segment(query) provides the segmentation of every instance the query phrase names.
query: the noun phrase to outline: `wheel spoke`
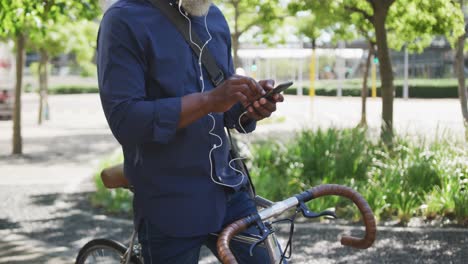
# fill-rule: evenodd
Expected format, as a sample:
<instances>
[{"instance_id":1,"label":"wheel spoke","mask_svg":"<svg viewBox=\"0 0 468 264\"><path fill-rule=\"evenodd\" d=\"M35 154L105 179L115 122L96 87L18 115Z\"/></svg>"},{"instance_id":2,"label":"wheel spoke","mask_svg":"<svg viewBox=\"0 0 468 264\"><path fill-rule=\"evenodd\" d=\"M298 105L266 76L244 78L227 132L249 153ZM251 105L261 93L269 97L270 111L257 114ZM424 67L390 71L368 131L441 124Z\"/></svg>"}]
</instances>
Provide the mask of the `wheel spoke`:
<instances>
[{"instance_id":1,"label":"wheel spoke","mask_svg":"<svg viewBox=\"0 0 468 264\"><path fill-rule=\"evenodd\" d=\"M88 264L93 263L106 264L110 264L121 263L122 258L125 251L123 248L110 245L95 245L89 248L88 248L81 258L80 264Z\"/></svg>"}]
</instances>

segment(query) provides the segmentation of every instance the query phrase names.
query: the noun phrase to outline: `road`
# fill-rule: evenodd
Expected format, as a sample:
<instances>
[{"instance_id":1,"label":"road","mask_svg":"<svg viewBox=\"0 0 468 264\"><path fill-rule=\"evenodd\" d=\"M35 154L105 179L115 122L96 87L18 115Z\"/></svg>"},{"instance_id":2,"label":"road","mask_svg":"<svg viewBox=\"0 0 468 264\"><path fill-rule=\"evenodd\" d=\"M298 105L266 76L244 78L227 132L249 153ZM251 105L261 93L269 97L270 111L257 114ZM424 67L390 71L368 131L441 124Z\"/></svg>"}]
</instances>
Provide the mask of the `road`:
<instances>
[{"instance_id":1,"label":"road","mask_svg":"<svg viewBox=\"0 0 468 264\"><path fill-rule=\"evenodd\" d=\"M91 178L101 159L117 149L118 145L110 133L104 118L97 95L67 95L50 97L51 120L40 126L36 125L37 107L37 95L25 94L23 101L23 122L24 156L10 156L12 128L12 121L0 121L0 220L0 263L71 263L78 249L88 240L94 237L107 237L123 240L128 237L131 229L131 221L104 215L89 205L88 196L94 189ZM327 226L319 224L300 224L297 230L293 263L341 263L345 262L382 263L436 263L440 262L461 263L468 258L468 233L466 229L405 229L383 228L379 234L379 240L373 249L366 251L353 251L341 247L337 241L338 234L353 231L349 226ZM338 98L316 97L312 105L310 99L288 96L285 103L279 107L272 120L277 122L260 124L258 128L258 134L289 131L309 126L316 127L353 127L359 120L359 98ZM463 133L457 100L395 100L395 124L398 132L421 133L430 137L438 131L448 130L447 135L461 137ZM372 128L379 128L380 103L376 100L369 100L369 123ZM201 263L217 262L204 251ZM284 227L280 233L284 239ZM314 256L313 260L308 259L310 255Z\"/></svg>"}]
</instances>

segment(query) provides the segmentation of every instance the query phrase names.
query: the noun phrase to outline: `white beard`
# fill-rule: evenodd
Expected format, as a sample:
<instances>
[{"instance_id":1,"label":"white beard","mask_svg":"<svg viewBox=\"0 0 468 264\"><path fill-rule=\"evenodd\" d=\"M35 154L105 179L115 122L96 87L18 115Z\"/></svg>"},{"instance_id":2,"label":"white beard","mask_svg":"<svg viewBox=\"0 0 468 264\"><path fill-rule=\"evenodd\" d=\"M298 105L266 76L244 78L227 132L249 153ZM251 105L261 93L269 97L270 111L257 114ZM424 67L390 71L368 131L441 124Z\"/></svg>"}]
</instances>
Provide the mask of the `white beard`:
<instances>
[{"instance_id":1,"label":"white beard","mask_svg":"<svg viewBox=\"0 0 468 264\"><path fill-rule=\"evenodd\" d=\"M116 0L99 0L99 5L100 3L101 8L104 12L113 4L118 1Z\"/></svg>"},{"instance_id":2,"label":"white beard","mask_svg":"<svg viewBox=\"0 0 468 264\"><path fill-rule=\"evenodd\" d=\"M212 3L212 0L178 0L182 2L181 4L185 11L191 15L194 16L203 16L207 14Z\"/></svg>"}]
</instances>

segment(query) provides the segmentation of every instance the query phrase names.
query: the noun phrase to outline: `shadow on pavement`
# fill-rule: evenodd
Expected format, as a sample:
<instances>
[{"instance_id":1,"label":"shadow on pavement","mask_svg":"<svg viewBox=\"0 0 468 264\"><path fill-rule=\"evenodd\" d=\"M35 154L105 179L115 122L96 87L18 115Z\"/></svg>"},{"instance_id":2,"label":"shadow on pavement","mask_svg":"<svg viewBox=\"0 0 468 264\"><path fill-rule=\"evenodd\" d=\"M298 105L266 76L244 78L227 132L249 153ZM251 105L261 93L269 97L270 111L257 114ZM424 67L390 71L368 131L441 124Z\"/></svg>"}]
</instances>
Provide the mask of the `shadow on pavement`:
<instances>
[{"instance_id":1,"label":"shadow on pavement","mask_svg":"<svg viewBox=\"0 0 468 264\"><path fill-rule=\"evenodd\" d=\"M115 239L123 242L127 241L131 234L132 228L132 223L130 218L117 221L102 214L99 209L92 208L89 202L89 197L90 193L78 193L66 195L58 193L38 195L30 195L30 203L50 213L43 215L36 219L21 221L21 226L4 219L0 219L0 229L7 229L16 228L16 231L10 233L10 238L6 240L0 238L0 261L7 259L7 263L69 263L74 260L79 250L85 243L94 238L104 238ZM23 246L22 242L31 243L28 241L37 241L38 245L31 248ZM61 200L58 207L56 201ZM19 257L14 258L15 255Z\"/></svg>"},{"instance_id":2,"label":"shadow on pavement","mask_svg":"<svg viewBox=\"0 0 468 264\"><path fill-rule=\"evenodd\" d=\"M321 224L310 224L310 226L302 226L296 230L294 237L293 244L294 249L292 263L439 263L443 262L450 263L465 263L468 256L468 241L467 232L450 232L438 229L437 231L426 230L418 232L411 231L400 231L396 232L390 229L380 230L378 236L376 243L370 248L366 250L358 250L342 246L339 241L339 239L343 233L361 237L364 233L357 228L351 228L351 233L349 233L349 227L331 226L325 226ZM281 228L280 236L286 237L286 228Z\"/></svg>"},{"instance_id":3,"label":"shadow on pavement","mask_svg":"<svg viewBox=\"0 0 468 264\"><path fill-rule=\"evenodd\" d=\"M450 263L464 263L468 256L468 239L467 232L439 229L432 231L428 229L417 231L396 231L387 228L379 231L377 243L369 250L357 250L341 246L338 240L343 233L359 236L363 233L358 227L348 227L319 224L305 224L301 223L296 229L293 242L293 258L291 263L437 263L445 262ZM49 253L34 255L34 250L30 252L26 251L29 257L26 261L12 261L8 263L44 263L48 260L54 259L70 261L74 259L80 247L93 238L101 237L115 239L121 241L126 241L130 235L132 225L130 221L116 221L100 214L99 210L91 207L88 201L89 193L78 193L65 196L66 206L62 206L47 217L21 223L25 226L35 226L32 230L20 230L17 235L41 242ZM56 200L64 196L59 194L31 195L31 203L41 207L49 207L54 205ZM1 247L0 261L7 254L19 254L15 243L7 243ZM6 219L2 219L0 223L3 228L18 228L18 225ZM287 236L288 225L281 225L277 234L284 240ZM201 261L205 263L218 263L206 252L201 256L206 260L211 258L211 262Z\"/></svg>"},{"instance_id":4,"label":"shadow on pavement","mask_svg":"<svg viewBox=\"0 0 468 264\"><path fill-rule=\"evenodd\" d=\"M15 228L14 232L5 237L0 236L0 260L10 257L9 261L4 263L69 263L74 261L80 247L93 238L108 238L126 242L130 235L132 227L131 219L118 219L107 217L98 209L92 208L89 202L90 191L72 194L49 193L29 195L28 202L38 207L39 212L47 212L35 218L20 221L21 225L7 218L0 219L0 235L4 232ZM357 250L341 246L338 238L344 233L361 237L362 233L359 227L342 226L313 223L299 223L296 227L293 243L293 257L290 263L465 263L468 258L468 231L464 229L405 229L381 228L378 232L378 238L376 243L372 248L365 250ZM284 224L279 226L278 234L283 243L288 234L289 226ZM204 249L201 263L205 264L218 262ZM39 243L31 245L31 240ZM11 258L11 256L23 256L16 258Z\"/></svg>"},{"instance_id":5,"label":"shadow on pavement","mask_svg":"<svg viewBox=\"0 0 468 264\"><path fill-rule=\"evenodd\" d=\"M19 224L15 222L11 222L10 220L4 218L0 218L0 230L7 229L12 229L19 228Z\"/></svg>"},{"instance_id":6,"label":"shadow on pavement","mask_svg":"<svg viewBox=\"0 0 468 264\"><path fill-rule=\"evenodd\" d=\"M27 148L23 151L27 154L20 156L0 155L0 165L1 163L12 165L29 164L33 165L39 163L44 165L73 163L78 164L82 162L88 162L104 155L108 155L110 151L114 150L118 145L112 135L100 134L88 134L84 135L79 135L63 136L29 139L25 139L24 146ZM9 145L10 142L0 144L1 145Z\"/></svg>"}]
</instances>

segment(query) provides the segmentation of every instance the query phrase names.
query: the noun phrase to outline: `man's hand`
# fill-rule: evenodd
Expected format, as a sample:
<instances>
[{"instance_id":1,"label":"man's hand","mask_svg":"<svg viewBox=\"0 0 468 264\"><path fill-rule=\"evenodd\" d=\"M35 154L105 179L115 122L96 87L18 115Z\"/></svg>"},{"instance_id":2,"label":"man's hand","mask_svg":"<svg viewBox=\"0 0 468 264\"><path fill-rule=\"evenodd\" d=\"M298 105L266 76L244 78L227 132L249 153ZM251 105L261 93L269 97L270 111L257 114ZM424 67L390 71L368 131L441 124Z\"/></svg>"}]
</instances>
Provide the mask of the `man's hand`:
<instances>
[{"instance_id":1,"label":"man's hand","mask_svg":"<svg viewBox=\"0 0 468 264\"><path fill-rule=\"evenodd\" d=\"M248 106L246 117L253 119L258 121L271 116L272 113L276 111L276 103L285 101L282 94L274 94L270 100L263 98L258 99L260 100L255 100L249 108ZM262 80L257 83L267 92L274 88L274 80ZM247 120L242 120L243 123ZM243 106L248 105L247 103Z\"/></svg>"},{"instance_id":2,"label":"man's hand","mask_svg":"<svg viewBox=\"0 0 468 264\"><path fill-rule=\"evenodd\" d=\"M240 102L244 105L246 105L250 102L254 101L258 98L265 94L265 90L260 84L256 83L253 79L246 77L235 75L234 76L226 80L214 89L207 93L208 102L210 105L211 112L225 112L229 110L232 106L238 102Z\"/></svg>"}]
</instances>

